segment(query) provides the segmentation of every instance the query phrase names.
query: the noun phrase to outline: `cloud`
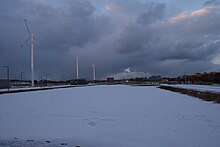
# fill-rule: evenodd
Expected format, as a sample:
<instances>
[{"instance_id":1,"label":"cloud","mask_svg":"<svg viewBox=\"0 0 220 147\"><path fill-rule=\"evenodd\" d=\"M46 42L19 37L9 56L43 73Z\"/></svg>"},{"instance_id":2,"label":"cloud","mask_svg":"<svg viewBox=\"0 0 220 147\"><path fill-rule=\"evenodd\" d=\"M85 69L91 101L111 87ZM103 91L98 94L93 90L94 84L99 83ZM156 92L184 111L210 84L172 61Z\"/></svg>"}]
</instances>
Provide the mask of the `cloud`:
<instances>
[{"instance_id":1,"label":"cloud","mask_svg":"<svg viewBox=\"0 0 220 147\"><path fill-rule=\"evenodd\" d=\"M47 5L44 3L38 3L31 1L22 0L18 1L1 1L1 12L0 16L1 32L0 39L1 63L4 64L17 65L12 70L12 77L17 77L15 71L28 70L29 62L29 42L23 49L18 47L25 41L28 36L23 20L24 18L28 20L28 24L32 32L36 34L34 35L43 42L39 44L36 41L35 48L35 57L36 71L38 78L42 77L45 73L50 72L52 77L58 73L57 68L64 71L68 71L66 67L63 67L63 64L69 64L67 59L65 59L66 55L72 49L79 49L89 42L92 42L96 40L102 32L102 28L103 18L94 18L94 13L95 9L91 2L86 0L74 0L74 2L70 0L64 0L59 6L55 7L51 5ZM11 52L12 60L7 59L9 51ZM19 54L22 50L23 54ZM21 63L17 61L21 59Z\"/></svg>"},{"instance_id":2,"label":"cloud","mask_svg":"<svg viewBox=\"0 0 220 147\"><path fill-rule=\"evenodd\" d=\"M146 19L151 22L144 25L140 25L139 20L135 23L129 24L124 30L119 39L117 43L117 49L119 53L137 57L133 62L138 62L140 68L145 69L151 70L151 72L156 73L160 72L171 74L172 70L169 72L162 69L171 69L170 65L177 68L182 66L183 70L196 72L196 70L201 71L205 71L209 66L210 70L213 66L211 62L214 57L219 54L220 46L216 41L219 37L219 31L218 26L220 25L219 16L219 9L215 9L215 7L204 8L192 11L193 12L184 12L177 15L173 17L165 19L161 19L161 15L158 15L158 11L162 13L165 10L159 9L153 12L157 14L152 14L155 21L150 21L152 18ZM189 64L198 66L194 71L192 66L186 66ZM153 64L156 69L147 64L148 62ZM198 62L203 62L204 66L199 66ZM180 73L181 73L182 71L174 71ZM140 17L137 17L137 21ZM177 66L173 66L175 63Z\"/></svg>"},{"instance_id":3,"label":"cloud","mask_svg":"<svg viewBox=\"0 0 220 147\"><path fill-rule=\"evenodd\" d=\"M28 77L30 62L29 56L30 52L30 42L23 48L19 47L25 40L28 36L23 20L26 17L31 30L42 43L35 43L35 53L36 75L39 80L47 73L50 79L61 79L62 75L66 79L70 79L75 77L75 70L74 57L78 56L80 65L80 77L85 78L92 79L91 63L96 63L97 77L101 78L119 73L123 73L124 69L129 67L135 71L146 73L167 75L169 76L178 75L186 72L190 73L216 70L220 69L218 62L220 52L219 45L219 29L220 23L218 6L216 5L217 1L207 1L211 4L206 4L203 8L191 10L186 9L180 13L176 14L168 3L158 2L146 2L138 0L114 0L109 1L87 0L78 0L46 1L21 0L17 1L0 1L0 60L3 65L10 65L11 69L11 76L18 79L21 71L26 71L26 79ZM3 69L0 69L0 79L3 75Z\"/></svg>"},{"instance_id":4,"label":"cloud","mask_svg":"<svg viewBox=\"0 0 220 147\"><path fill-rule=\"evenodd\" d=\"M137 22L141 24L146 25L153 23L163 18L165 8L165 4L157 3L150 3L149 6L145 12L143 12L138 16L137 21Z\"/></svg>"},{"instance_id":5,"label":"cloud","mask_svg":"<svg viewBox=\"0 0 220 147\"><path fill-rule=\"evenodd\" d=\"M117 12L122 10L122 7L121 6L116 4L111 3L106 5L105 6L105 10L109 12Z\"/></svg>"},{"instance_id":6,"label":"cloud","mask_svg":"<svg viewBox=\"0 0 220 147\"><path fill-rule=\"evenodd\" d=\"M113 1L109 1L107 4L106 2L105 9L108 13L109 12L123 13L125 15L136 15L140 14L140 13L145 11L150 7L149 3L142 2L138 0L137 1L131 0L125 0L127 1L120 0L117 0Z\"/></svg>"},{"instance_id":7,"label":"cloud","mask_svg":"<svg viewBox=\"0 0 220 147\"><path fill-rule=\"evenodd\" d=\"M168 23L178 23L178 22L190 20L191 22L191 20L196 18L197 17L201 17L208 14L210 12L208 8L201 8L203 9L196 10L190 13L191 12L183 12L179 14L176 16L172 17L168 19Z\"/></svg>"},{"instance_id":8,"label":"cloud","mask_svg":"<svg viewBox=\"0 0 220 147\"><path fill-rule=\"evenodd\" d=\"M192 18L193 17L197 17L205 15L209 13L209 10L206 8L202 8L204 9L197 10L191 13Z\"/></svg>"},{"instance_id":9,"label":"cloud","mask_svg":"<svg viewBox=\"0 0 220 147\"><path fill-rule=\"evenodd\" d=\"M117 40L116 47L119 53L125 54L134 53L140 54L138 53L143 52L147 53L156 42L158 38L157 35L150 25L162 19L165 10L165 5L160 3L149 3L146 7L147 9L139 14L136 18L134 22L130 23L126 26L124 30L121 34L119 39Z\"/></svg>"},{"instance_id":10,"label":"cloud","mask_svg":"<svg viewBox=\"0 0 220 147\"><path fill-rule=\"evenodd\" d=\"M207 0L204 4L204 6L213 6L220 5L220 0Z\"/></svg>"}]
</instances>

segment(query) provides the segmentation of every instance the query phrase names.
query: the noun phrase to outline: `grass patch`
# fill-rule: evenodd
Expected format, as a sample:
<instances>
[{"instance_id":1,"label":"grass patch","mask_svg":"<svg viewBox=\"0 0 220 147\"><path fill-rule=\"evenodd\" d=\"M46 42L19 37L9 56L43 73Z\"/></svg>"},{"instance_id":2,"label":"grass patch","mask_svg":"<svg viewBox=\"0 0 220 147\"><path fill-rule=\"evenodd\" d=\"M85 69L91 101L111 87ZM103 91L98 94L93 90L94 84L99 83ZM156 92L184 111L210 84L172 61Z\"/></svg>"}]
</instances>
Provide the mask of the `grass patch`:
<instances>
[{"instance_id":1,"label":"grass patch","mask_svg":"<svg viewBox=\"0 0 220 147\"><path fill-rule=\"evenodd\" d=\"M186 89L174 87L168 86L161 86L158 88L167 90L171 91L176 92L183 94L184 94L195 97L201 99L205 101L214 101L212 102L216 103L220 104L220 93L208 91L201 91L190 89Z\"/></svg>"}]
</instances>

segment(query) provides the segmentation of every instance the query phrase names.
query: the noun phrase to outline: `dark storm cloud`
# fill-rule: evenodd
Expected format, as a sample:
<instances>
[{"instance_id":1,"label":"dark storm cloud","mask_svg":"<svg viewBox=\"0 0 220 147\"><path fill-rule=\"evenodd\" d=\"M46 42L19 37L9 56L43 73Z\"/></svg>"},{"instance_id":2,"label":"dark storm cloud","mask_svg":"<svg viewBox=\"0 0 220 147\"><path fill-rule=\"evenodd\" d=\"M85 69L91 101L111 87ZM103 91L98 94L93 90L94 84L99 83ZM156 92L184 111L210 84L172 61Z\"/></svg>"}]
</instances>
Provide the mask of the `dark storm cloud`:
<instances>
[{"instance_id":1,"label":"dark storm cloud","mask_svg":"<svg viewBox=\"0 0 220 147\"><path fill-rule=\"evenodd\" d=\"M220 0L209 0L205 2L204 5L205 6L216 5L220 5Z\"/></svg>"},{"instance_id":2,"label":"dark storm cloud","mask_svg":"<svg viewBox=\"0 0 220 147\"><path fill-rule=\"evenodd\" d=\"M70 0L65 0L63 4L56 8L51 7L47 7L40 5L39 5L34 9L36 10L34 14L36 16L34 20L36 24L40 24L37 22L41 22L41 26L37 28L39 28L40 35L49 47L53 47L56 46L64 49L73 46L83 46L86 42L90 41L95 38L95 34L93 26L95 22L93 21L92 17L95 9L89 1L79 0L72 1ZM42 11L37 11L40 9Z\"/></svg>"},{"instance_id":3,"label":"dark storm cloud","mask_svg":"<svg viewBox=\"0 0 220 147\"><path fill-rule=\"evenodd\" d=\"M141 24L146 25L150 24L163 18L165 8L165 4L157 3L151 3L147 9L138 16L137 21L137 22Z\"/></svg>"},{"instance_id":4,"label":"dark storm cloud","mask_svg":"<svg viewBox=\"0 0 220 147\"><path fill-rule=\"evenodd\" d=\"M140 20L141 18L144 19L143 15L145 12L140 14L137 18L137 22L129 25L125 28L118 41L118 52L122 54L127 54L135 56L139 59L134 60L135 64L139 61L138 66L142 69L147 68L147 70L152 72L159 73L164 69L169 69L162 72L172 76L171 66L176 65L175 68L182 66L181 70L174 71L180 73L184 70L190 72L202 71L206 71L208 66L211 70L215 66L219 69L219 65L212 65L212 60L214 56L218 55L220 51L220 45L215 41L220 39L219 32L220 19L219 18L219 9L215 7L207 8L205 7L199 10L191 12L184 12L176 16L167 19L161 20L164 12L163 5L158 4L151 12L150 18L147 18L148 15L146 15L146 22ZM154 68L146 64L148 63L153 64ZM197 66L195 70L193 70L193 66ZM200 62L204 64L200 64ZM189 66L185 65L189 64Z\"/></svg>"},{"instance_id":5,"label":"dark storm cloud","mask_svg":"<svg viewBox=\"0 0 220 147\"><path fill-rule=\"evenodd\" d=\"M31 30L42 43L35 43L35 56L36 74L38 79L44 78L45 74L49 74L48 78L57 79L61 79L62 76L67 79L73 78L75 74L75 67L74 58L78 55L80 62L80 78L91 78L91 64L95 63L97 67L97 75L99 78L118 73L129 67L136 73L148 72L153 74L172 75L177 75L186 73L200 72L216 70L220 70L218 62L218 55L220 58L220 39L219 32L220 21L218 1L207 1L204 7L198 10L185 11L181 13L177 14L170 10L168 4L157 2L150 2L135 0L107 0L101 4L97 5L98 0L63 0L52 4L46 1L20 0L1 0L0 5L0 61L2 65L10 65L12 77L19 78L21 71L26 71L26 78L28 77L29 67L30 42L22 48L19 47L25 40L28 36L23 20L26 17ZM4 76L5 69L0 68L0 78ZM215 64L212 62L215 58Z\"/></svg>"},{"instance_id":6,"label":"dark storm cloud","mask_svg":"<svg viewBox=\"0 0 220 147\"><path fill-rule=\"evenodd\" d=\"M154 30L153 30L148 26L153 23L154 23L159 20L162 19L164 13L165 5L160 3L150 3L148 7L146 7L145 11L142 12L137 16L136 21L135 23L132 23L127 26L121 36L117 43L119 43L118 44L117 48L120 53L136 53L141 51L142 52L148 52L157 42L158 37Z\"/></svg>"},{"instance_id":7,"label":"dark storm cloud","mask_svg":"<svg viewBox=\"0 0 220 147\"><path fill-rule=\"evenodd\" d=\"M10 1L2 4L1 6L4 8L1 14L6 19L11 19L11 23L15 22L13 23L19 23L18 26L21 27L21 22L24 18L28 19L28 22L30 26L31 31L36 32L36 36L41 38L42 42L43 42L50 47L54 49L55 46L66 46L64 45L83 46L87 42L95 39L96 33L95 35L94 25L96 22L92 19L95 9L90 1L84 0L76 0L72 1L70 0L66 0L62 1L61 5L57 7L53 7L49 5L45 5L40 3L35 3L31 1L21 0L18 2ZM5 19L0 22L4 24ZM25 29L23 25L22 29Z\"/></svg>"},{"instance_id":8,"label":"dark storm cloud","mask_svg":"<svg viewBox=\"0 0 220 147\"><path fill-rule=\"evenodd\" d=\"M95 9L91 2L86 0L64 0L59 6L55 7L36 2L24 0L15 1L11 0L12 1L1 1L0 10L1 11L0 15L1 33L0 38L1 64L9 64L10 66L15 65L11 71L18 71L16 74L12 72L12 77L17 77L19 71L28 70L29 62L29 43L26 44L25 48L18 48L28 37L26 29L23 20L27 18L30 29L41 42L40 44L36 42L35 56L36 62L36 71L38 78L42 78L47 72L58 74L60 70L65 71L59 74L64 74L71 66L73 61L68 61L66 55L70 49L78 50L87 43L94 41L98 38L99 34L97 32L101 33L103 25L99 25L104 23L101 18L94 18ZM13 58L8 59L9 54ZM54 74L50 74L52 78Z\"/></svg>"},{"instance_id":9,"label":"dark storm cloud","mask_svg":"<svg viewBox=\"0 0 220 147\"><path fill-rule=\"evenodd\" d=\"M119 52L119 53L124 54L131 53L146 52L149 48L150 50L150 44L152 43L153 39L153 33L151 30L142 27L137 24L129 24L131 25L127 26L123 33L122 32L121 37L117 42L117 48Z\"/></svg>"}]
</instances>

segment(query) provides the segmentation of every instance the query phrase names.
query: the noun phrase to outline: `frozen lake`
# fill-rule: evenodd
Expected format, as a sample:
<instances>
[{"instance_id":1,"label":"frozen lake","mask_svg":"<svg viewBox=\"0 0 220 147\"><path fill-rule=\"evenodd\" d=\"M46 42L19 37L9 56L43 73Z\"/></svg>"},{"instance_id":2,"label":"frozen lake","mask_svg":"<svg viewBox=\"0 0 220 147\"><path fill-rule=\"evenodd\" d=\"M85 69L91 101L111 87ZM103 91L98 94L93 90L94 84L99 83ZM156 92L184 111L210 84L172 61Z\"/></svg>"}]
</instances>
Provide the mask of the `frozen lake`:
<instances>
[{"instance_id":1,"label":"frozen lake","mask_svg":"<svg viewBox=\"0 0 220 147\"><path fill-rule=\"evenodd\" d=\"M155 87L138 87L118 85L116 86L100 86L84 87L60 89L12 94L6 94L0 95L0 145L4 146L10 143L10 139L15 144L24 146L30 144L34 146L45 146L49 145L56 146L74 146L79 145L83 147L162 147L220 147L220 105L207 102L185 95L163 90Z\"/></svg>"}]
</instances>

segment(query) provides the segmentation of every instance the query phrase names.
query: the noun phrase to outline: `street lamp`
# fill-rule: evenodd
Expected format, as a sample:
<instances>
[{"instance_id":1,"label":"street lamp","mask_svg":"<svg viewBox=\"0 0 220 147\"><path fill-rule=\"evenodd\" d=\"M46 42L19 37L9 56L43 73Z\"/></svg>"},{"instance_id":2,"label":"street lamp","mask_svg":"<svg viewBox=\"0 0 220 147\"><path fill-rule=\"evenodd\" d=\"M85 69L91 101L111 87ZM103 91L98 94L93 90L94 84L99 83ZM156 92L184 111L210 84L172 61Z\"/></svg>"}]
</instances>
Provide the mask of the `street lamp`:
<instances>
[{"instance_id":1,"label":"street lamp","mask_svg":"<svg viewBox=\"0 0 220 147\"><path fill-rule=\"evenodd\" d=\"M10 88L9 83L9 66L4 66L2 67L7 69L7 82L8 92L9 90L9 86Z\"/></svg>"},{"instance_id":2,"label":"street lamp","mask_svg":"<svg viewBox=\"0 0 220 147\"><path fill-rule=\"evenodd\" d=\"M47 82L48 75L50 74L46 74L45 78L47 79L45 79Z\"/></svg>"},{"instance_id":3,"label":"street lamp","mask_svg":"<svg viewBox=\"0 0 220 147\"><path fill-rule=\"evenodd\" d=\"M26 72L21 72L21 83L23 79L23 74Z\"/></svg>"},{"instance_id":4,"label":"street lamp","mask_svg":"<svg viewBox=\"0 0 220 147\"><path fill-rule=\"evenodd\" d=\"M47 79L49 74L46 74L45 77L45 86L47 86L47 82L48 84Z\"/></svg>"}]
</instances>

